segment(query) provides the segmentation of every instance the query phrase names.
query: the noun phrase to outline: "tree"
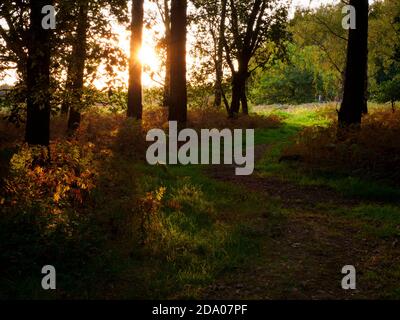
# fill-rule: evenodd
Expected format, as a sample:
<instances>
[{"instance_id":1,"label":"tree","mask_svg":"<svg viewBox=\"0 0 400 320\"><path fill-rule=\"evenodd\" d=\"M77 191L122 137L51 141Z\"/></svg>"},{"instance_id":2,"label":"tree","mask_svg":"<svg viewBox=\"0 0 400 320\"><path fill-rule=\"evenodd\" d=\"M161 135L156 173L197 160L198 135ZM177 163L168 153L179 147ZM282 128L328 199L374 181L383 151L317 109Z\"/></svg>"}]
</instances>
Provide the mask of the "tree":
<instances>
[{"instance_id":1,"label":"tree","mask_svg":"<svg viewBox=\"0 0 400 320\"><path fill-rule=\"evenodd\" d=\"M196 8L196 13L194 19L196 23L197 42L195 47L201 57L208 56L204 61L203 72L205 71L207 78L214 77L214 106L219 107L221 106L223 97L223 86L224 66L225 62L224 57L224 39L226 23L227 4L228 0L194 0L193 2ZM212 64L210 64L210 59L211 58Z\"/></svg>"},{"instance_id":2,"label":"tree","mask_svg":"<svg viewBox=\"0 0 400 320\"><path fill-rule=\"evenodd\" d=\"M185 123L187 119L187 97L186 74L186 40L187 18L187 0L172 0L171 5L171 41L170 45L171 59L170 95L169 116L169 120Z\"/></svg>"},{"instance_id":3,"label":"tree","mask_svg":"<svg viewBox=\"0 0 400 320\"><path fill-rule=\"evenodd\" d=\"M315 47L315 50L319 51L319 61L314 61L316 68L324 71L334 77L334 80L337 87L337 99L342 97L346 56L347 32L342 26L342 22L343 16L342 12L343 4L339 3L334 5L330 4L323 5L315 9L298 9L295 13L295 15L290 24L290 30L293 35L293 41L303 50L310 46Z\"/></svg>"},{"instance_id":4,"label":"tree","mask_svg":"<svg viewBox=\"0 0 400 320\"><path fill-rule=\"evenodd\" d=\"M86 88L95 78L99 65L105 65L108 77L112 76L117 68L125 70L126 60L121 49L116 46L116 35L111 31L110 16L116 17L118 22L122 23L127 21L127 0L73 0L69 1L53 0L57 13L55 36L50 38L52 51L50 68L52 99L52 109L56 110L61 104L66 114L72 105L74 112L70 112L70 126L79 126L80 113L89 97ZM30 8L29 1L13 1L5 0L0 3L0 18L2 22L0 26L0 69L17 69L18 82L13 89L13 96L16 100L11 111L13 118L24 119L26 109L24 103L28 96L26 88L27 78L28 45L30 38ZM86 32L82 31L86 26ZM84 10L87 5L88 11Z\"/></svg>"},{"instance_id":5,"label":"tree","mask_svg":"<svg viewBox=\"0 0 400 320\"><path fill-rule=\"evenodd\" d=\"M250 98L253 103L260 104L272 104L276 103L289 104L310 103L320 99L327 101L333 100L338 94L335 76L335 71L332 69L325 69L320 67L326 59L317 46L309 46L301 47L293 43L288 43L286 51L288 56L284 59L274 61L265 68L261 69L254 73L250 80Z\"/></svg>"},{"instance_id":6,"label":"tree","mask_svg":"<svg viewBox=\"0 0 400 320\"><path fill-rule=\"evenodd\" d=\"M140 120L142 117L142 64L139 57L139 53L142 46L143 23L144 11L144 0L132 0L132 11L131 34L131 47L130 51L129 74L128 104L128 117L133 117Z\"/></svg>"},{"instance_id":7,"label":"tree","mask_svg":"<svg viewBox=\"0 0 400 320\"><path fill-rule=\"evenodd\" d=\"M171 18L170 1L164 0L164 10L163 19L165 30L165 46L166 52L165 67L165 78L164 82L163 103L164 108L169 106L170 92L170 87L171 65Z\"/></svg>"},{"instance_id":8,"label":"tree","mask_svg":"<svg viewBox=\"0 0 400 320\"><path fill-rule=\"evenodd\" d=\"M27 44L29 28L28 14L29 6L25 3L17 3L7 0L5 0L0 3L0 18L2 22L0 25L0 36L3 43L0 43L0 69L5 70L15 68L10 64L16 64L18 74L23 81L26 81L26 76L27 60L28 60L26 43Z\"/></svg>"},{"instance_id":9,"label":"tree","mask_svg":"<svg viewBox=\"0 0 400 320\"><path fill-rule=\"evenodd\" d=\"M369 37L370 41L369 54L369 79L371 97L379 102L391 102L393 111L395 110L395 102L400 100L400 2L393 0L387 0L384 2L375 2L371 5L369 18ZM380 45L373 45L375 43Z\"/></svg>"},{"instance_id":10,"label":"tree","mask_svg":"<svg viewBox=\"0 0 400 320\"><path fill-rule=\"evenodd\" d=\"M171 53L170 49L171 35L171 7L170 9L171 1L169 0L153 0L157 7L158 13L164 27L164 33L162 37L158 40L158 44L157 46L159 50L160 58L163 58L165 70L163 88L163 106L167 108L169 104L170 90L171 62ZM158 17L153 17L153 23L156 23Z\"/></svg>"},{"instance_id":11,"label":"tree","mask_svg":"<svg viewBox=\"0 0 400 320\"><path fill-rule=\"evenodd\" d=\"M84 77L85 65L87 54L87 35L89 24L88 20L89 2L88 0L82 0L79 5L78 19L78 23L76 31L76 34L69 65L68 76L66 87L70 94L71 99L64 101L63 107L64 111L69 109L68 130L72 132L79 127L81 119L81 114L79 108L81 102L84 86Z\"/></svg>"},{"instance_id":12,"label":"tree","mask_svg":"<svg viewBox=\"0 0 400 320\"><path fill-rule=\"evenodd\" d=\"M269 41L275 43L277 48L282 48L284 41L287 37L286 28L288 8L278 0L254 0L245 2L237 0L229 0L228 13L228 24L224 39L224 44L227 62L232 72L232 100L229 112L230 117L235 117L239 112L241 104L244 115L248 113L248 106L246 92L246 84L247 80L253 71L267 63L275 53L264 49L265 55L257 55L257 52ZM249 70L250 61L257 56L254 68ZM237 60L237 67L234 65Z\"/></svg>"},{"instance_id":13,"label":"tree","mask_svg":"<svg viewBox=\"0 0 400 320\"><path fill-rule=\"evenodd\" d=\"M362 113L367 113L367 107L368 57L368 11L369 9L368 0L350 0L350 4L356 9L356 28L349 30L347 53L347 57L344 83L343 100L338 114L339 126L343 128L352 125L357 125L361 124Z\"/></svg>"},{"instance_id":14,"label":"tree","mask_svg":"<svg viewBox=\"0 0 400 320\"><path fill-rule=\"evenodd\" d=\"M50 29L44 29L42 26L42 20L44 16L42 13L42 8L50 3L48 0L32 0L29 2L30 14L30 21L27 64L27 115L25 137L26 142L31 145L37 145L48 146L50 137L50 113L51 109L50 102L51 97L50 90L50 71L51 49L50 39L51 33Z\"/></svg>"},{"instance_id":15,"label":"tree","mask_svg":"<svg viewBox=\"0 0 400 320\"><path fill-rule=\"evenodd\" d=\"M215 71L216 75L215 86L215 99L214 104L216 107L220 107L222 102L223 92L223 72L224 56L223 58L224 50L224 43L225 25L227 5L227 0L221 0L220 9L221 7L221 16L219 26L218 42L216 58L215 59Z\"/></svg>"}]
</instances>

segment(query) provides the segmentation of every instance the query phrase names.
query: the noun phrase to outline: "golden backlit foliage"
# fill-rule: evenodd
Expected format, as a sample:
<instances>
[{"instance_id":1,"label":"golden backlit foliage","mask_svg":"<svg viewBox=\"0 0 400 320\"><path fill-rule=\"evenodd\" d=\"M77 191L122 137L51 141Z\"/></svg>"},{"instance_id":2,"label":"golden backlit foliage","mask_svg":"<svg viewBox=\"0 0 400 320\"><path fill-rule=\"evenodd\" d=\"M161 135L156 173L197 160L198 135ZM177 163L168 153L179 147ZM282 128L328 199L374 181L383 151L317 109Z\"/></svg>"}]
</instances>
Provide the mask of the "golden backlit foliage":
<instances>
[{"instance_id":1,"label":"golden backlit foliage","mask_svg":"<svg viewBox=\"0 0 400 320\"><path fill-rule=\"evenodd\" d=\"M154 128L168 129L167 108L151 108L147 109L141 122L127 118L122 114L110 113L99 108L92 108L83 114L83 120L80 127L73 137L66 134L66 118L56 116L52 121L52 140L49 148L29 147L23 143L23 128L11 130L9 124L2 123L0 128L2 137L1 151L7 150L11 156L2 163L2 174L0 178L5 182L0 194L1 203L6 210L14 213L28 211L52 221L49 225L69 225L69 217L92 211L93 202L103 203L103 196L110 200L106 205L118 203L117 198L130 199L120 204L120 209L111 209L112 212L130 212L124 217L103 217L99 217L103 226L110 226L119 232L130 234L122 229L131 228L133 221L132 216L137 216L136 225L143 233L143 242L147 242L145 234L152 235L158 223L157 213L165 196L168 200L167 207L180 211L182 204L167 195L167 191L163 185L153 184L150 190L139 186L139 180L143 174L134 165L145 164L146 150L149 144L145 139L147 131ZM201 109L190 109L187 127L198 129L205 128L273 128L281 125L278 117L272 116L268 117L256 115L242 117L236 120L230 120L224 111L213 108ZM92 191L102 196L92 197Z\"/></svg>"},{"instance_id":2,"label":"golden backlit foliage","mask_svg":"<svg viewBox=\"0 0 400 320\"><path fill-rule=\"evenodd\" d=\"M49 226L55 227L57 223L68 224L69 215L74 211L79 211L88 197L90 192L95 186L95 181L97 174L96 169L92 165L92 154L91 145L80 146L73 142L65 141L54 143L50 146L51 161L47 161L49 150L39 147L29 147L23 144L18 153L14 154L10 161L9 174L4 180L4 187L2 191L2 204L11 212L25 211L32 209L34 214L49 220Z\"/></svg>"},{"instance_id":3,"label":"golden backlit foliage","mask_svg":"<svg viewBox=\"0 0 400 320\"><path fill-rule=\"evenodd\" d=\"M296 155L300 157L304 163L314 168L321 168L346 173L392 181L398 183L400 180L400 173L398 170L400 167L400 112L393 112L387 108L373 108L368 116L364 117L361 127L348 130L345 135L345 139L339 139L336 120L327 127L322 127L314 126L305 128L297 137L294 144L288 147L285 151L285 155Z\"/></svg>"}]
</instances>

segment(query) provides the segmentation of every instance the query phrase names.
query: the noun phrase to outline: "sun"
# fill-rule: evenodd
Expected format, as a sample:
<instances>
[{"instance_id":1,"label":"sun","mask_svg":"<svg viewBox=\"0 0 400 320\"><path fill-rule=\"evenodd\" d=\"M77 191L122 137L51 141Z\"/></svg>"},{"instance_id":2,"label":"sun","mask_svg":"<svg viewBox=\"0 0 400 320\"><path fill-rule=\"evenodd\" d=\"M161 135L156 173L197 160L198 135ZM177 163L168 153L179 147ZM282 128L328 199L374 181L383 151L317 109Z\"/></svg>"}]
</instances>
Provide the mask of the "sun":
<instances>
[{"instance_id":1,"label":"sun","mask_svg":"<svg viewBox=\"0 0 400 320\"><path fill-rule=\"evenodd\" d=\"M145 88L159 87L163 85L162 66L162 59L157 55L156 48L156 43L154 40L154 36L151 30L144 29L142 49L138 52L138 58L143 66L142 83ZM130 32L123 27L118 25L113 25L113 29L116 34L118 34L118 44L121 49L127 58L128 60L130 56ZM127 70L118 71L116 78L123 83L128 84L129 78L128 68ZM105 80L100 77L95 80L95 86L99 88L104 88L106 84ZM102 67L100 74L104 74L105 72Z\"/></svg>"},{"instance_id":2,"label":"sun","mask_svg":"<svg viewBox=\"0 0 400 320\"><path fill-rule=\"evenodd\" d=\"M139 59L142 64L151 68L155 68L158 67L159 63L159 59L156 54L153 48L146 44L144 44L140 50L139 53Z\"/></svg>"}]
</instances>

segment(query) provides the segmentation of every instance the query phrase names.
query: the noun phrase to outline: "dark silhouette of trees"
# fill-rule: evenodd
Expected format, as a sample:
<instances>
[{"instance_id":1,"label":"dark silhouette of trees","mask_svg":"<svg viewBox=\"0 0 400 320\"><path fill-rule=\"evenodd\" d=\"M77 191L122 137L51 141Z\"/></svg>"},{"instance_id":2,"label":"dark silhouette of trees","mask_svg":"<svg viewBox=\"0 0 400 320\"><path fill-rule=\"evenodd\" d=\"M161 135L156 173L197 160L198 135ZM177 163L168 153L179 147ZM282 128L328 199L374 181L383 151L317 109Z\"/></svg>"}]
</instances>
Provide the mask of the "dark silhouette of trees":
<instances>
[{"instance_id":1,"label":"dark silhouette of trees","mask_svg":"<svg viewBox=\"0 0 400 320\"><path fill-rule=\"evenodd\" d=\"M37 145L48 146L50 137L50 113L51 109L50 102L51 97L50 88L50 74L51 46L50 42L51 30L42 29L42 20L44 16L41 8L52 3L47 0L32 0L29 2L30 14L30 22L28 48L27 69L27 78L26 82L27 92L27 115L25 137L26 142L30 145Z\"/></svg>"},{"instance_id":2,"label":"dark silhouette of trees","mask_svg":"<svg viewBox=\"0 0 400 320\"><path fill-rule=\"evenodd\" d=\"M139 58L139 53L142 46L143 23L144 11L144 0L132 0L132 11L131 34L131 47L130 51L129 74L128 104L128 110L127 115L132 118L141 119L142 117L142 64Z\"/></svg>"},{"instance_id":3,"label":"dark silhouette of trees","mask_svg":"<svg viewBox=\"0 0 400 320\"><path fill-rule=\"evenodd\" d=\"M170 44L171 62L170 92L169 111L169 120L177 121L181 123L185 123L187 119L187 97L186 74L186 41L187 19L187 0L172 0L171 5L171 40Z\"/></svg>"},{"instance_id":4,"label":"dark silhouette of trees","mask_svg":"<svg viewBox=\"0 0 400 320\"><path fill-rule=\"evenodd\" d=\"M225 28L227 5L227 0L221 0L220 7L221 15L219 29L217 51L215 62L216 68L215 72L216 76L215 85L215 97L214 104L216 107L220 107L222 103L223 91L223 72L224 56L223 58L224 52L224 40Z\"/></svg>"},{"instance_id":5,"label":"dark silhouette of trees","mask_svg":"<svg viewBox=\"0 0 400 320\"><path fill-rule=\"evenodd\" d=\"M123 23L127 22L127 3L123 0L96 1L92 0L72 0L67 2L61 0L58 4L57 25L57 34L58 38L54 44L57 48L53 58L54 62L58 65L67 68L67 77L64 90L65 92L62 104L61 112L65 114L69 113L68 122L68 131L72 132L79 127L81 119L81 113L82 109L85 105L85 79L96 73L99 63L105 63L108 74L112 72L113 67L117 67L121 62L122 52L119 48L111 47L109 42L100 41L105 39L110 40L116 36L111 33L109 21L110 16L115 17L118 22ZM110 68L111 64L115 65Z\"/></svg>"},{"instance_id":6,"label":"dark silhouette of trees","mask_svg":"<svg viewBox=\"0 0 400 320\"><path fill-rule=\"evenodd\" d=\"M70 99L65 100L63 106L64 112L69 110L68 125L68 129L71 133L79 127L81 119L80 107L84 86L84 79L85 65L87 54L87 35L89 24L88 18L89 0L82 0L79 5L78 18L77 17L78 22L76 32L75 40L73 44L72 54L70 58L66 88Z\"/></svg>"},{"instance_id":7,"label":"dark silhouette of trees","mask_svg":"<svg viewBox=\"0 0 400 320\"><path fill-rule=\"evenodd\" d=\"M164 37L160 40L159 45L165 53L165 61L164 59L165 67L165 71L163 89L163 106L167 108L169 104L170 90L171 63L170 41L171 43L171 0L155 0L165 31Z\"/></svg>"},{"instance_id":8,"label":"dark silhouette of trees","mask_svg":"<svg viewBox=\"0 0 400 320\"><path fill-rule=\"evenodd\" d=\"M258 55L255 66L251 71L249 68L250 63L262 47L268 42L273 42L279 47L287 37L286 28L288 7L281 5L280 1L260 0L254 0L245 2L238 0L229 0L227 16L229 21L225 34L224 43L226 59L232 73L232 99L229 113L231 117L235 117L239 112L241 105L244 114L248 114L248 106L246 92L246 81L254 70L268 63L273 54L265 50L265 55ZM237 66L234 64L237 60Z\"/></svg>"},{"instance_id":9,"label":"dark silhouette of trees","mask_svg":"<svg viewBox=\"0 0 400 320\"><path fill-rule=\"evenodd\" d=\"M171 50L170 46L171 40L171 19L170 0L164 0L164 13L162 16L165 29L165 46L166 52L165 67L164 89L163 96L163 107L169 107L170 92L170 88L171 66Z\"/></svg>"},{"instance_id":10,"label":"dark silhouette of trees","mask_svg":"<svg viewBox=\"0 0 400 320\"><path fill-rule=\"evenodd\" d=\"M368 8L369 10L368 0L351 0L349 4L353 6L356 10L356 29L350 29L349 32L347 52L347 58L344 83L343 99L340 110L338 114L339 127L347 127L351 125L357 125L361 124L362 113L367 113L367 94L368 42Z\"/></svg>"},{"instance_id":11,"label":"dark silhouette of trees","mask_svg":"<svg viewBox=\"0 0 400 320\"><path fill-rule=\"evenodd\" d=\"M224 42L226 23L226 19L228 0L191 0L196 9L196 13L192 15L192 21L196 26L196 38L195 51L202 62L202 69L201 75L203 81L207 83L212 76L214 83L213 89L214 93L214 107L220 107L223 101L227 110L229 110L229 103L226 98L223 88L224 76L224 68L226 65L224 54Z\"/></svg>"}]
</instances>

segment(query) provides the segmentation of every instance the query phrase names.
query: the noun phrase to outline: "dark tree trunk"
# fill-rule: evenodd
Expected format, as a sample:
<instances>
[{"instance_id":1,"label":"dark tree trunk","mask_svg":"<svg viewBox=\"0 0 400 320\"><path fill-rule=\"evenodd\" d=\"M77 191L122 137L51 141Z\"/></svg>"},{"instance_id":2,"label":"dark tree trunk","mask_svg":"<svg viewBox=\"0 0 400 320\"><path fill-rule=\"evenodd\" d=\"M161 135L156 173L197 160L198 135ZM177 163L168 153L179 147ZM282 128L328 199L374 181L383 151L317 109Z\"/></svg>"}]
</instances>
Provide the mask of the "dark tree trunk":
<instances>
[{"instance_id":1,"label":"dark tree trunk","mask_svg":"<svg viewBox=\"0 0 400 320\"><path fill-rule=\"evenodd\" d=\"M139 58L139 53L142 46L143 29L144 7L144 0L132 0L132 11L131 34L131 42L129 72L128 108L127 116L133 118L142 119L142 113L143 109L142 100L142 64Z\"/></svg>"},{"instance_id":2,"label":"dark tree trunk","mask_svg":"<svg viewBox=\"0 0 400 320\"><path fill-rule=\"evenodd\" d=\"M50 66L51 50L50 37L51 31L42 28L42 18L45 16L40 12L44 6L52 3L47 0L31 0L29 4L30 8L30 24L28 50L27 73L27 117L25 137L26 142L30 145L37 145L48 146L50 138L50 98Z\"/></svg>"},{"instance_id":3,"label":"dark tree trunk","mask_svg":"<svg viewBox=\"0 0 400 320\"><path fill-rule=\"evenodd\" d=\"M68 70L67 83L67 91L70 96L63 104L61 111L65 113L69 111L68 124L68 131L72 133L79 127L81 120L81 114L80 110L84 86L84 75L87 52L87 34L89 25L88 24L88 0L81 3L79 8L78 19L78 23L76 31L76 37L73 46L72 54Z\"/></svg>"},{"instance_id":4,"label":"dark tree trunk","mask_svg":"<svg viewBox=\"0 0 400 320\"><path fill-rule=\"evenodd\" d=\"M242 102L242 110L243 114L248 115L249 111L248 110L248 103L246 91L246 83L245 83L243 88L242 91L241 104Z\"/></svg>"},{"instance_id":5,"label":"dark tree trunk","mask_svg":"<svg viewBox=\"0 0 400 320\"><path fill-rule=\"evenodd\" d=\"M216 68L216 74L215 93L215 97L214 106L216 107L220 107L222 103L222 62L221 64L218 60Z\"/></svg>"},{"instance_id":6,"label":"dark tree trunk","mask_svg":"<svg viewBox=\"0 0 400 320\"><path fill-rule=\"evenodd\" d=\"M232 98L230 110L230 117L237 117L240 111L240 107L242 104L242 109L244 114L248 114L248 108L246 92L246 83L248 75L247 69L249 64L243 61L239 61L239 71L234 73L232 79Z\"/></svg>"},{"instance_id":7,"label":"dark tree trunk","mask_svg":"<svg viewBox=\"0 0 400 320\"><path fill-rule=\"evenodd\" d=\"M236 117L238 114L240 110L241 95L242 91L242 86L239 74L234 72L232 80L232 97L231 106L229 111L230 115L230 117Z\"/></svg>"},{"instance_id":8,"label":"dark tree trunk","mask_svg":"<svg viewBox=\"0 0 400 320\"><path fill-rule=\"evenodd\" d=\"M215 94L215 99L214 104L216 107L220 107L222 103L223 93L222 80L223 82L223 60L224 46L225 26L226 10L227 4L227 0L221 0L221 19L219 28L218 49L216 63L216 71Z\"/></svg>"},{"instance_id":9,"label":"dark tree trunk","mask_svg":"<svg viewBox=\"0 0 400 320\"><path fill-rule=\"evenodd\" d=\"M69 111L69 104L70 106L69 102L66 101L66 97L62 103L61 108L61 114L63 115L67 115ZM68 75L67 77L67 84L68 82Z\"/></svg>"},{"instance_id":10,"label":"dark tree trunk","mask_svg":"<svg viewBox=\"0 0 400 320\"><path fill-rule=\"evenodd\" d=\"M187 119L187 98L186 75L186 39L187 17L187 0L172 0L171 11L171 74L170 95L169 116L169 120L185 123Z\"/></svg>"},{"instance_id":11,"label":"dark tree trunk","mask_svg":"<svg viewBox=\"0 0 400 320\"><path fill-rule=\"evenodd\" d=\"M74 60L73 54L75 50L73 47L71 55L69 58L68 63L67 76L65 88L66 90L66 94L63 100L61 107L61 114L66 115L68 115L70 108L71 101L70 92L72 89L72 82L73 82L72 78L72 74L73 58Z\"/></svg>"},{"instance_id":12,"label":"dark tree trunk","mask_svg":"<svg viewBox=\"0 0 400 320\"><path fill-rule=\"evenodd\" d=\"M171 40L171 14L169 6L169 2L168 0L164 0L165 22L165 33L166 49L165 72L164 88L163 97L163 104L164 108L169 106L170 92L170 87L171 65L171 50L170 46Z\"/></svg>"},{"instance_id":13,"label":"dark tree trunk","mask_svg":"<svg viewBox=\"0 0 400 320\"><path fill-rule=\"evenodd\" d=\"M87 40L88 18L88 2L86 1L80 6L77 31L76 56L75 54L73 58L74 63L72 76L73 76L72 89L72 104L70 108L68 123L68 129L74 131L79 127L81 120L81 116L80 109L84 85L84 76L85 64L87 52Z\"/></svg>"},{"instance_id":14,"label":"dark tree trunk","mask_svg":"<svg viewBox=\"0 0 400 320\"><path fill-rule=\"evenodd\" d=\"M368 41L368 0L350 0L349 4L355 7L356 11L356 29L350 29L349 33L347 53L347 61L345 73L345 77L343 95L343 99L338 118L340 127L344 128L353 125L357 125L361 124L362 113L367 113L367 85Z\"/></svg>"}]
</instances>

